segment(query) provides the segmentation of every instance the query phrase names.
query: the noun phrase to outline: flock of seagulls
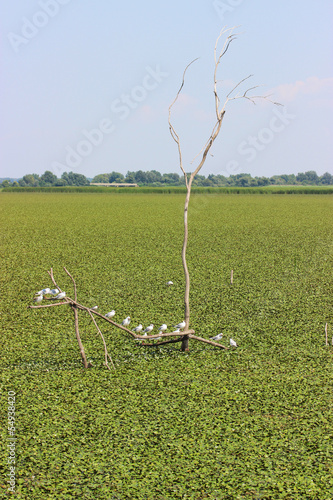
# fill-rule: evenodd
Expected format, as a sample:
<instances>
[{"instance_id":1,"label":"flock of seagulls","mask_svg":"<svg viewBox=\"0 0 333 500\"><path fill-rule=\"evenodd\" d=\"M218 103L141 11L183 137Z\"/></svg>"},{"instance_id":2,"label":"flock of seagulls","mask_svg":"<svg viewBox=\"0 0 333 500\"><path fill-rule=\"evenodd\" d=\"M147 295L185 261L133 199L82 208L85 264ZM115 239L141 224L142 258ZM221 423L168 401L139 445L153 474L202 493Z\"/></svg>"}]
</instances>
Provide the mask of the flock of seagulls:
<instances>
[{"instance_id":1,"label":"flock of seagulls","mask_svg":"<svg viewBox=\"0 0 333 500\"><path fill-rule=\"evenodd\" d=\"M66 292L60 292L56 289L45 288L35 293L34 302L38 303L42 302L45 295L50 295L55 300L60 300L66 297ZM186 321L183 321L173 326L175 333L180 333L180 330L184 329L186 325ZM154 324L150 324L149 326L144 329L142 336L146 336L151 333L154 328ZM140 324L133 329L133 333L139 334L143 330L143 326L144 325ZM128 316L122 321L121 325L127 327L130 325L131 318ZM211 340L218 341L222 339L224 333L221 333L213 337L210 337ZM158 332L161 333L165 332L168 328L166 324L162 324L158 329ZM104 315L107 318L111 318L115 316L115 310L112 310ZM230 337L230 347L238 347L237 343ZM173 281L168 281L166 284L169 286L173 285ZM92 306L91 310L97 310L99 305L97 305L93 307ZM155 340L158 340L162 337L160 337ZM142 340L141 338L136 340Z\"/></svg>"},{"instance_id":2,"label":"flock of seagulls","mask_svg":"<svg viewBox=\"0 0 333 500\"><path fill-rule=\"evenodd\" d=\"M42 302L43 298L47 295L51 295L54 300L60 300L66 297L66 292L61 292L60 294L58 289L54 289L46 288L35 293L34 302L38 303Z\"/></svg>"}]
</instances>

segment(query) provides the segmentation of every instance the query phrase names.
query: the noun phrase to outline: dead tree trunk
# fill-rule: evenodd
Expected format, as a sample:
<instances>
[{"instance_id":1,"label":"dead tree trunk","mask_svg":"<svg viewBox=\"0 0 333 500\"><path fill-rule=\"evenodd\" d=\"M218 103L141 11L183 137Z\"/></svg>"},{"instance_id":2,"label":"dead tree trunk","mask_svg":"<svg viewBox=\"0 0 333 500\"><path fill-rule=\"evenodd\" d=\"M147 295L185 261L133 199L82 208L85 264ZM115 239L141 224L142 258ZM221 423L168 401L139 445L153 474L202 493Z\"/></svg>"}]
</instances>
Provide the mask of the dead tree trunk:
<instances>
[{"instance_id":1,"label":"dead tree trunk","mask_svg":"<svg viewBox=\"0 0 333 500\"><path fill-rule=\"evenodd\" d=\"M216 121L211 134L205 145L197 156L202 155L200 162L194 171L188 176L183 165L182 154L179 137L171 123L171 110L178 98L181 92L185 82L185 75L188 68L196 59L191 62L184 70L182 82L179 90L174 100L169 108L169 129L172 137L176 143L178 148L180 168L184 176L186 188L186 196L184 210L184 237L182 251L182 260L185 278L185 292L184 296L185 320L186 325L185 330L189 330L190 316L189 294L190 290L190 278L186 258L186 252L188 240L188 210L192 184L194 178L198 173L206 161L207 155L221 129L222 123L225 113L225 107L229 101L241 98L249 99L253 104L257 98L268 99L269 96L247 96L248 92L259 86L252 87L248 89L242 94L233 95L235 89L252 75L241 80L231 91L227 96L222 108L220 110L220 101L217 90L217 70L222 58L227 51L231 43L237 37L232 33L234 28L231 29L223 29L216 41L214 52L215 67L214 74L214 88ZM217 56L217 46L221 36L230 31L231 33L227 37L221 50ZM184 335L182 339L181 350L188 351L189 335Z\"/></svg>"}]
</instances>

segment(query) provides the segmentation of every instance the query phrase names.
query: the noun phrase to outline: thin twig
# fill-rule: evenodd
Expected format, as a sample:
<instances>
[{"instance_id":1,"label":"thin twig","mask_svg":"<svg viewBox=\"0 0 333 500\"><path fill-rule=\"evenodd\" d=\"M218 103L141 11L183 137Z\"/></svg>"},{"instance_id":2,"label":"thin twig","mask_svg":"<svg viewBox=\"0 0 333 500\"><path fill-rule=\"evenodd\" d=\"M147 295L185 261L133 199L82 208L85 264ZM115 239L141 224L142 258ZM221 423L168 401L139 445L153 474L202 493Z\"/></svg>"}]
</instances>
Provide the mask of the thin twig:
<instances>
[{"instance_id":1,"label":"thin twig","mask_svg":"<svg viewBox=\"0 0 333 500\"><path fill-rule=\"evenodd\" d=\"M104 337L95 320L93 316L91 311L89 309L89 314L96 328L102 339L104 345L105 353L105 364L110 371L110 368L108 364L108 358L109 358L111 362L114 369L115 371L116 369L110 355L109 355Z\"/></svg>"},{"instance_id":2,"label":"thin twig","mask_svg":"<svg viewBox=\"0 0 333 500\"><path fill-rule=\"evenodd\" d=\"M52 281L55 286L59 291L61 293L62 291L60 287L58 286L54 278L53 274L53 270L51 267L50 271L47 271L50 276Z\"/></svg>"},{"instance_id":3,"label":"thin twig","mask_svg":"<svg viewBox=\"0 0 333 500\"><path fill-rule=\"evenodd\" d=\"M87 369L90 365L90 363L88 364L85 354L84 348L81 340L79 332L78 315L78 311L76 306L72 304L70 304L74 312L75 328L76 336L79 346L81 355L85 369Z\"/></svg>"},{"instance_id":4,"label":"thin twig","mask_svg":"<svg viewBox=\"0 0 333 500\"><path fill-rule=\"evenodd\" d=\"M171 110L176 101L177 101L185 82L185 76L186 72L190 65L192 65L199 58L195 58L197 59L192 60L186 67L183 73L183 76L181 85L174 100L169 107L169 115L168 120L170 133L172 137L176 143L178 148L180 167L184 175L186 187L187 185L187 175L185 171L183 166L182 155L179 137L171 123Z\"/></svg>"},{"instance_id":5,"label":"thin twig","mask_svg":"<svg viewBox=\"0 0 333 500\"><path fill-rule=\"evenodd\" d=\"M64 269L68 276L72 279L74 287L74 299L76 303L77 300L77 294L76 283L74 279L71 274L70 274L66 268L65 266Z\"/></svg>"}]
</instances>

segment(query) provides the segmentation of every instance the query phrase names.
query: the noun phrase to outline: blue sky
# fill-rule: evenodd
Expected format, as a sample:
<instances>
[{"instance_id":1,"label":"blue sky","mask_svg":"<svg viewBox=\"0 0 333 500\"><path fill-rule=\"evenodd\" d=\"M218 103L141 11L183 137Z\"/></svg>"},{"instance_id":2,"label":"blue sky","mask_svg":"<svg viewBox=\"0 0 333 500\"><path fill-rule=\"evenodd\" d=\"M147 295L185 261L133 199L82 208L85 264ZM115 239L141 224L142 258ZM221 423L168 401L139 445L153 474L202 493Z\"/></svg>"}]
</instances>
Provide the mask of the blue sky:
<instances>
[{"instance_id":1,"label":"blue sky","mask_svg":"<svg viewBox=\"0 0 333 500\"><path fill-rule=\"evenodd\" d=\"M234 31L239 34L220 64L218 89L222 103L234 84L251 74L255 75L241 88L262 84L254 93L267 94L284 105L277 107L265 101L258 101L256 106L244 99L228 102L222 129L201 172L228 175L246 172L256 177L315 170L320 175L327 171L333 174L332 133L333 84L332 65L332 2L328 0L309 1L217 0L115 2L107 0L16 0L1 3L0 10L2 40L1 119L1 177L21 177L28 172L40 174L51 169L59 178L64 171L73 171L91 177L100 173L157 169L161 172L180 172L177 148L170 135L168 127L168 108L177 93L185 66L194 58L200 57L189 69L182 95L173 109L172 121L181 139L185 169L192 172L197 162L191 163L208 139L214 125L213 56L215 41L223 26L240 26Z\"/></svg>"}]
</instances>

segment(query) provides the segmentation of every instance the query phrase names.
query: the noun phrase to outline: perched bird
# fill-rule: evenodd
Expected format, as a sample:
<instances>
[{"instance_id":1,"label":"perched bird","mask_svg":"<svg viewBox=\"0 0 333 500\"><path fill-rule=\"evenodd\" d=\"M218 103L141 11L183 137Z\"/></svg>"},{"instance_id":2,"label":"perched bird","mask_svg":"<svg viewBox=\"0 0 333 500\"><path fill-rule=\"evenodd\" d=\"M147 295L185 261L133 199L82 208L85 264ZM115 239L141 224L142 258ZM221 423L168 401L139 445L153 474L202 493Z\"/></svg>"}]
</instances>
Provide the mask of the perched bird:
<instances>
[{"instance_id":1,"label":"perched bird","mask_svg":"<svg viewBox=\"0 0 333 500\"><path fill-rule=\"evenodd\" d=\"M59 300L65 298L66 296L66 292L62 292L60 293L54 298Z\"/></svg>"},{"instance_id":2,"label":"perched bird","mask_svg":"<svg viewBox=\"0 0 333 500\"><path fill-rule=\"evenodd\" d=\"M39 295L33 299L35 301L33 302L40 303L43 299L43 295L41 295L43 294Z\"/></svg>"},{"instance_id":3,"label":"perched bird","mask_svg":"<svg viewBox=\"0 0 333 500\"><path fill-rule=\"evenodd\" d=\"M105 317L109 318L114 316L115 315L115 311L113 310L111 311L106 314L105 313Z\"/></svg>"},{"instance_id":4,"label":"perched bird","mask_svg":"<svg viewBox=\"0 0 333 500\"><path fill-rule=\"evenodd\" d=\"M172 281L168 281L167 284L168 286L173 285L173 282Z\"/></svg>"},{"instance_id":5,"label":"perched bird","mask_svg":"<svg viewBox=\"0 0 333 500\"><path fill-rule=\"evenodd\" d=\"M132 330L134 331L132 332L139 333L140 333L143 327L142 324L140 324Z\"/></svg>"},{"instance_id":6,"label":"perched bird","mask_svg":"<svg viewBox=\"0 0 333 500\"><path fill-rule=\"evenodd\" d=\"M37 294L34 295L45 295L50 293L51 292L50 288L46 288L44 289L43 289L35 293Z\"/></svg>"},{"instance_id":7,"label":"perched bird","mask_svg":"<svg viewBox=\"0 0 333 500\"><path fill-rule=\"evenodd\" d=\"M159 332L163 332L163 331L167 330L167 326L166 324L162 324L159 328L158 330Z\"/></svg>"},{"instance_id":8,"label":"perched bird","mask_svg":"<svg viewBox=\"0 0 333 500\"><path fill-rule=\"evenodd\" d=\"M221 340L223 336L223 333L221 333L215 336L210 338L210 339L215 340Z\"/></svg>"},{"instance_id":9,"label":"perched bird","mask_svg":"<svg viewBox=\"0 0 333 500\"><path fill-rule=\"evenodd\" d=\"M126 317L122 322L121 325L127 327L130 323L130 317Z\"/></svg>"},{"instance_id":10,"label":"perched bird","mask_svg":"<svg viewBox=\"0 0 333 500\"><path fill-rule=\"evenodd\" d=\"M174 328L179 329L184 329L186 324L186 322L184 321L174 326Z\"/></svg>"},{"instance_id":11,"label":"perched bird","mask_svg":"<svg viewBox=\"0 0 333 500\"><path fill-rule=\"evenodd\" d=\"M154 326L153 324L149 324L151 325L147 327L144 331L144 333L147 333L145 334L149 333L153 330Z\"/></svg>"},{"instance_id":12,"label":"perched bird","mask_svg":"<svg viewBox=\"0 0 333 500\"><path fill-rule=\"evenodd\" d=\"M97 305L93 307L92 306L91 310L97 310L98 309L98 305Z\"/></svg>"},{"instance_id":13,"label":"perched bird","mask_svg":"<svg viewBox=\"0 0 333 500\"><path fill-rule=\"evenodd\" d=\"M59 294L59 290L57 289L53 289L48 292L52 295L54 295Z\"/></svg>"},{"instance_id":14,"label":"perched bird","mask_svg":"<svg viewBox=\"0 0 333 500\"><path fill-rule=\"evenodd\" d=\"M230 337L230 345L233 347L238 347L237 343L232 339Z\"/></svg>"}]
</instances>

